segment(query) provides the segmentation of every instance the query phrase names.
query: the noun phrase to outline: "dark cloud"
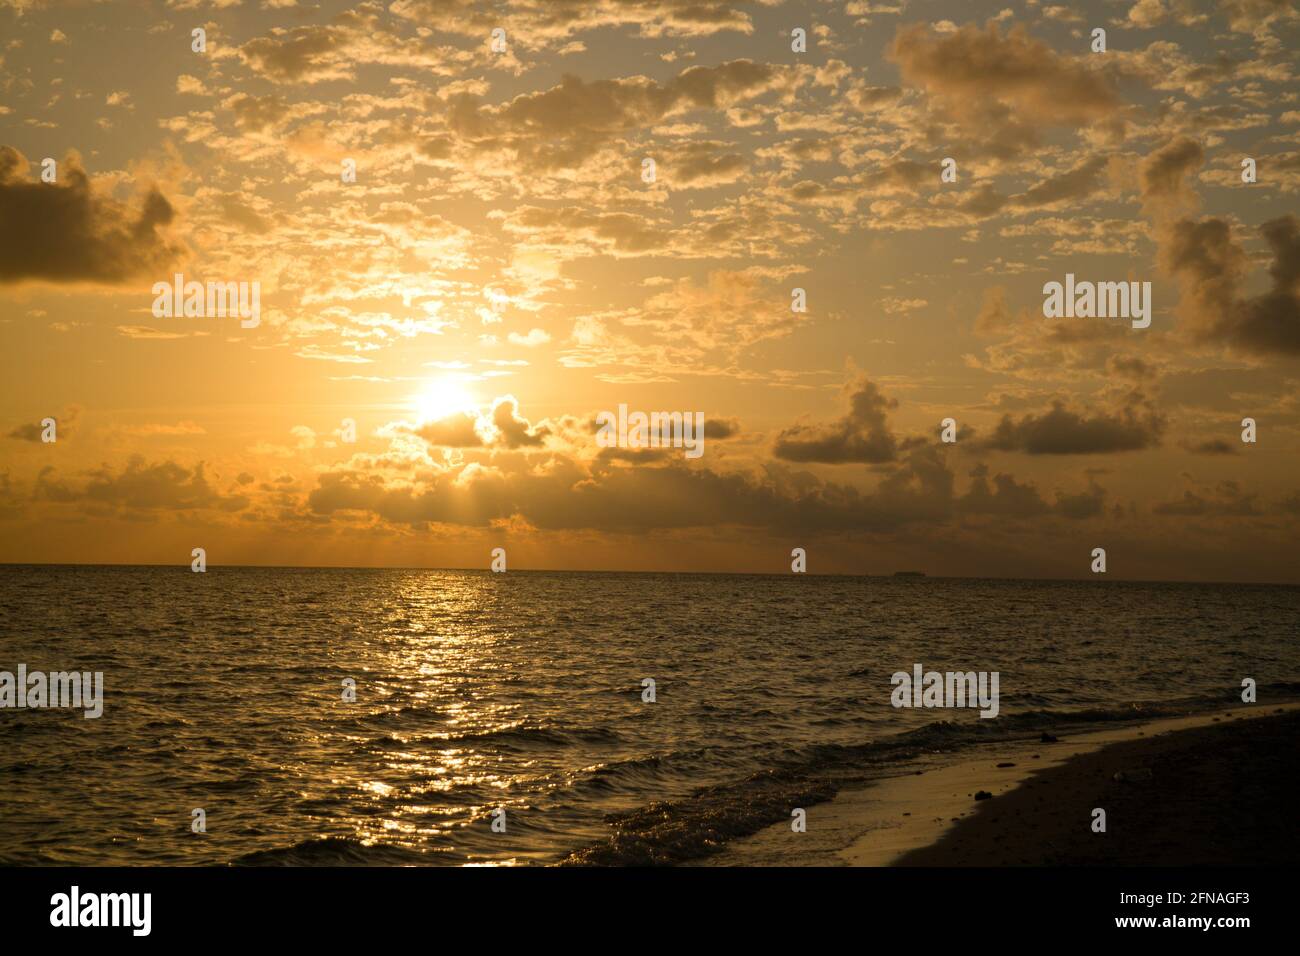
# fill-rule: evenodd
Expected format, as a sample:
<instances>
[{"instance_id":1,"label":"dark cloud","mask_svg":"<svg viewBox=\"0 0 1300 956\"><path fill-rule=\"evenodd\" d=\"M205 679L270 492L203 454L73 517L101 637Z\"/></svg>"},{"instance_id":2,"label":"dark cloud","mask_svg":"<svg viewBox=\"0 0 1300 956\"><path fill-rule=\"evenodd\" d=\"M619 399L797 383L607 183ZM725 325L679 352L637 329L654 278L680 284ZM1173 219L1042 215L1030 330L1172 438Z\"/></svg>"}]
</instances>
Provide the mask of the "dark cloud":
<instances>
[{"instance_id":1,"label":"dark cloud","mask_svg":"<svg viewBox=\"0 0 1300 956\"><path fill-rule=\"evenodd\" d=\"M459 412L421 426L413 432L432 445L457 448L472 448L485 447L513 449L542 446L551 429L545 425L534 426L519 415L517 399L508 395L497 398L493 404L489 417L496 430L490 441L484 439L477 426L479 419L474 412Z\"/></svg>"},{"instance_id":2,"label":"dark cloud","mask_svg":"<svg viewBox=\"0 0 1300 956\"><path fill-rule=\"evenodd\" d=\"M711 419L706 419L704 430L705 439L724 440L736 437L740 431L740 421L734 418L726 419Z\"/></svg>"},{"instance_id":3,"label":"dark cloud","mask_svg":"<svg viewBox=\"0 0 1300 956\"><path fill-rule=\"evenodd\" d=\"M888 532L912 526L945 526L965 518L1033 518L1052 514L1075 520L1099 514L1104 492L1093 483L1084 495L1058 495L1055 505L1045 503L1035 488L1003 473L990 478L986 467L975 468L969 491L958 496L942 448L927 443L904 450L873 489L865 490L773 464L752 472L721 472L660 454L631 454L625 449L608 449L586 464L557 455L549 460L547 469L468 469L391 478L345 464L323 474L306 503L313 517L353 521L372 515L390 523L418 527L430 524L482 527L517 517L540 531L583 530L618 533L690 528L749 527L780 534L819 535L859 532Z\"/></svg>"},{"instance_id":4,"label":"dark cloud","mask_svg":"<svg viewBox=\"0 0 1300 956\"><path fill-rule=\"evenodd\" d=\"M999 473L993 477L991 486L988 478L989 468L981 463L971 472L972 482L966 494L958 502L959 510L975 514L986 514L1018 518L1031 517L1045 513L1050 509L1033 485L1017 483L1013 476Z\"/></svg>"},{"instance_id":5,"label":"dark cloud","mask_svg":"<svg viewBox=\"0 0 1300 956\"><path fill-rule=\"evenodd\" d=\"M1088 158L1071 169L1034 186L1023 194L1012 198L1009 203L1017 208L1036 209L1067 201L1075 201L1086 198L1101 190L1106 185L1105 174L1110 162L1108 157L1101 155Z\"/></svg>"},{"instance_id":6,"label":"dark cloud","mask_svg":"<svg viewBox=\"0 0 1300 956\"><path fill-rule=\"evenodd\" d=\"M1107 76L1089 66L1085 58L1063 56L1019 26L1003 35L992 21L982 29L974 23L943 33L924 23L900 27L888 51L906 81L948 99L951 119L974 127L993 119L1002 124L1012 123L1011 116L1033 123L1047 125L1085 126L1112 115L1122 103Z\"/></svg>"},{"instance_id":7,"label":"dark cloud","mask_svg":"<svg viewBox=\"0 0 1300 956\"><path fill-rule=\"evenodd\" d=\"M551 430L545 425L534 426L518 414L518 401L512 396L504 396L496 400L492 409L491 417L498 434L497 443L511 450L526 447L540 447Z\"/></svg>"},{"instance_id":8,"label":"dark cloud","mask_svg":"<svg viewBox=\"0 0 1300 956\"><path fill-rule=\"evenodd\" d=\"M648 467L629 467L614 460L594 459L590 472L567 460L556 458L546 472L499 472L480 469L471 473L435 475L418 482L387 482L384 477L349 468L324 474L307 503L316 516L352 511L370 512L397 524L443 523L482 526L520 513L538 530L595 529L614 532L735 525L766 527L786 533L830 533L853 530L887 530L918 522L942 521L952 513L952 476L932 447L914 448L871 492L806 476L795 478L770 469L764 474L722 473L673 460Z\"/></svg>"},{"instance_id":9,"label":"dark cloud","mask_svg":"<svg viewBox=\"0 0 1300 956\"><path fill-rule=\"evenodd\" d=\"M1136 356L1129 356L1111 355L1106 362L1107 371L1117 376L1139 380L1149 379L1155 376L1157 372L1156 368L1149 362Z\"/></svg>"},{"instance_id":10,"label":"dark cloud","mask_svg":"<svg viewBox=\"0 0 1300 956\"><path fill-rule=\"evenodd\" d=\"M1240 303L1236 319L1227 334L1230 341L1252 351L1264 353L1300 354L1300 221L1293 214L1263 223L1259 230L1271 247L1274 261L1269 271L1274 287L1268 292Z\"/></svg>"},{"instance_id":11,"label":"dark cloud","mask_svg":"<svg viewBox=\"0 0 1300 956\"><path fill-rule=\"evenodd\" d=\"M43 430L42 425L35 423L25 423L17 426L10 431L7 437L13 439L31 442L40 442Z\"/></svg>"},{"instance_id":12,"label":"dark cloud","mask_svg":"<svg viewBox=\"0 0 1300 956\"><path fill-rule=\"evenodd\" d=\"M1238 294L1248 272L1248 258L1233 238L1227 220L1209 217L1200 221L1182 220L1173 225L1162 250L1162 265L1183 283L1179 311L1192 338L1230 345L1247 352L1264 355L1300 355L1300 220L1291 214L1264 223L1260 229L1274 256L1269 272L1274 287L1259 296L1243 298Z\"/></svg>"},{"instance_id":13,"label":"dark cloud","mask_svg":"<svg viewBox=\"0 0 1300 956\"><path fill-rule=\"evenodd\" d=\"M1138 401L1117 412L1080 413L1067 408L1064 402L1057 401L1049 412L1041 415L1028 414L1017 421L1010 415L1005 415L985 445L994 450L1024 452L1030 454L1097 454L1140 450L1157 445L1164 428L1164 418Z\"/></svg>"},{"instance_id":14,"label":"dark cloud","mask_svg":"<svg viewBox=\"0 0 1300 956\"><path fill-rule=\"evenodd\" d=\"M1056 502L1053 510L1059 515L1074 520L1082 520L1099 515L1103 512L1106 493L1104 489L1092 482L1087 491L1078 494L1056 493Z\"/></svg>"},{"instance_id":15,"label":"dark cloud","mask_svg":"<svg viewBox=\"0 0 1300 956\"><path fill-rule=\"evenodd\" d=\"M604 447L597 453L596 459L602 462L615 461L636 464L644 464L664 461L674 454L673 450L664 448L650 448L636 449L616 447Z\"/></svg>"},{"instance_id":16,"label":"dark cloud","mask_svg":"<svg viewBox=\"0 0 1300 956\"><path fill-rule=\"evenodd\" d=\"M242 510L249 504L244 495L221 495L207 479L203 461L190 468L171 461L150 464L141 456L132 456L124 468L116 473L107 465L90 472L85 483L73 484L55 478L53 469L47 468L41 472L36 487L36 498L63 503L82 503L91 507L140 511L169 510L215 510L230 512Z\"/></svg>"},{"instance_id":17,"label":"dark cloud","mask_svg":"<svg viewBox=\"0 0 1300 956\"><path fill-rule=\"evenodd\" d=\"M71 436L76 433L82 407L74 405L66 409L60 414L52 416L55 420L55 433L56 439L63 439ZM41 442L45 427L39 423L31 422L17 425L8 433L7 437L18 440L32 442Z\"/></svg>"},{"instance_id":18,"label":"dark cloud","mask_svg":"<svg viewBox=\"0 0 1300 956\"><path fill-rule=\"evenodd\" d=\"M1196 197L1188 180L1191 175L1204 162L1204 151L1199 143L1189 138L1183 137L1172 141L1146 157L1139 169L1141 195L1147 214L1159 216L1175 209L1195 203Z\"/></svg>"},{"instance_id":19,"label":"dark cloud","mask_svg":"<svg viewBox=\"0 0 1300 956\"><path fill-rule=\"evenodd\" d=\"M76 155L71 153L58 165L58 181L52 184L26 178L30 165L22 154L8 146L0 148L0 224L0 283L35 280L59 283L90 282L116 284L140 277L164 277L183 251L161 233L175 216L171 203L155 188L148 190L136 211L109 197L95 192Z\"/></svg>"},{"instance_id":20,"label":"dark cloud","mask_svg":"<svg viewBox=\"0 0 1300 956\"><path fill-rule=\"evenodd\" d=\"M1215 456L1233 455L1238 453L1240 443L1235 444L1223 439L1209 439L1198 442L1187 442L1182 445L1189 452L1202 455Z\"/></svg>"},{"instance_id":21,"label":"dark cloud","mask_svg":"<svg viewBox=\"0 0 1300 956\"><path fill-rule=\"evenodd\" d=\"M1258 495L1254 493L1245 494L1236 481L1222 481L1211 491L1186 490L1180 500L1158 504L1152 509L1156 514L1192 517L1209 516L1249 516L1258 514L1259 510L1256 504Z\"/></svg>"},{"instance_id":22,"label":"dark cloud","mask_svg":"<svg viewBox=\"0 0 1300 956\"><path fill-rule=\"evenodd\" d=\"M849 413L830 425L808 426L797 425L782 431L776 439L774 453L777 458L794 462L838 464L851 463L880 463L892 461L898 456L899 443L888 427L886 413L897 406L897 401L886 398L872 382L863 377L851 387Z\"/></svg>"}]
</instances>

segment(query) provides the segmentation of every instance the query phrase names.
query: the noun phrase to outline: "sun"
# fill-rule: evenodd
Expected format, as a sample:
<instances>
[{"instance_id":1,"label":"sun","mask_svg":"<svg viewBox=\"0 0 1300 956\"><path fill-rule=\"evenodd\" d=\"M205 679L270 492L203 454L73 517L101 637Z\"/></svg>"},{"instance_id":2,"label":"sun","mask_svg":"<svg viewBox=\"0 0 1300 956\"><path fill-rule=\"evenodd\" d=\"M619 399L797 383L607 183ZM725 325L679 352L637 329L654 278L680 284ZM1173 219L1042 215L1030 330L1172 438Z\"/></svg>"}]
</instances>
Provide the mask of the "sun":
<instances>
[{"instance_id":1,"label":"sun","mask_svg":"<svg viewBox=\"0 0 1300 956\"><path fill-rule=\"evenodd\" d=\"M411 406L414 410L420 423L425 423L439 420L459 412L475 411L477 403L475 398L463 385L448 379L430 380L411 400Z\"/></svg>"}]
</instances>

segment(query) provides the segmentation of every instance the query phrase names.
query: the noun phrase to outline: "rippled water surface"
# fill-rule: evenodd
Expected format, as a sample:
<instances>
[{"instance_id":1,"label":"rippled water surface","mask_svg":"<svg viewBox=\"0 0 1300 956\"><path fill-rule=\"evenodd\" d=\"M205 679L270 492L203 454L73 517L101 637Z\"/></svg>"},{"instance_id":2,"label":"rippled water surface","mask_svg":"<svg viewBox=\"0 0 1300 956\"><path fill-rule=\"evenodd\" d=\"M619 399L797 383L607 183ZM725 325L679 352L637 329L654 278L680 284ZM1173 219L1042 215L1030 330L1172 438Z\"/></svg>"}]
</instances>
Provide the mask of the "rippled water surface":
<instances>
[{"instance_id":1,"label":"rippled water surface","mask_svg":"<svg viewBox=\"0 0 1300 956\"><path fill-rule=\"evenodd\" d=\"M1244 676L1291 695L1300 676L1300 589L1284 587L705 575L216 568L197 575L184 568L0 566L0 669L103 671L104 714L88 721L77 711L0 709L0 862L53 864L231 863L428 864L557 862L575 851L592 862L668 861L701 852L718 839L788 815L789 799L818 799L849 777L887 772L921 748L960 747L965 741L1229 702ZM893 709L889 676L918 662L937 670L999 671L1002 715L982 722L975 711ZM194 807L207 812L207 833L190 832ZM642 702L642 679L656 680L657 701ZM492 832L495 808L505 808L506 833ZM346 678L356 680L356 702L342 699Z\"/></svg>"}]
</instances>

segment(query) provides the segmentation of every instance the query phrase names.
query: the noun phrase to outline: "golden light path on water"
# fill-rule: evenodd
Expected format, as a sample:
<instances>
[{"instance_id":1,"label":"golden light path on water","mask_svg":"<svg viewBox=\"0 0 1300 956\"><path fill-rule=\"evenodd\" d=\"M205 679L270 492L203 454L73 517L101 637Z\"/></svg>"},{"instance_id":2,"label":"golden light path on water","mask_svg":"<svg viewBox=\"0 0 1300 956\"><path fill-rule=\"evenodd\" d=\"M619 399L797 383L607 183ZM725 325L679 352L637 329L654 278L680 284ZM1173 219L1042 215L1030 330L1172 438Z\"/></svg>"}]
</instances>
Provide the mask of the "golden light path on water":
<instances>
[{"instance_id":1,"label":"golden light path on water","mask_svg":"<svg viewBox=\"0 0 1300 956\"><path fill-rule=\"evenodd\" d=\"M448 633L439 628L446 616L461 614L465 608L479 607L494 588L491 579L465 578L449 587L445 575L433 572L416 576L399 596L404 616L388 619L391 626L401 625L386 646L381 658L394 673L408 672L416 689L409 693L414 705L439 712L446 730L430 734L392 733L391 740L398 748L388 754L382 768L393 779L423 781L401 788L378 778L359 783L359 792L377 797L364 806L353 823L355 837L361 844L394 843L423 847L429 838L452 837L458 829L489 821L503 809L509 819L511 775L485 770L472 748L438 746L442 743L505 732L525 725L514 705L484 701L475 677L486 677L495 682L497 673L510 668L491 654L496 637L484 628ZM432 420L470 407L469 392L446 380L428 387L418 398L421 420ZM488 803L449 808L442 798L456 788L477 787L499 797ZM368 820L366 810L385 807L383 819ZM517 861L511 858L487 865L510 865ZM393 804L395 794L409 802Z\"/></svg>"}]
</instances>

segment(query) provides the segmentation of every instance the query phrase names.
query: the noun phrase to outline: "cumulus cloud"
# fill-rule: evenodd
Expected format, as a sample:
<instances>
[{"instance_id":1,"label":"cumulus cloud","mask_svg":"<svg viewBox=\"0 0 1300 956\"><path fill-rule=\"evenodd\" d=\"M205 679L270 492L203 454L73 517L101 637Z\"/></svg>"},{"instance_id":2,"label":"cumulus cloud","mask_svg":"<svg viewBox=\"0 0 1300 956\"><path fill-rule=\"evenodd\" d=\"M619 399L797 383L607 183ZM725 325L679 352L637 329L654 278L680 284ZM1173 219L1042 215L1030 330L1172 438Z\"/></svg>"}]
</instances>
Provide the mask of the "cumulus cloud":
<instances>
[{"instance_id":1,"label":"cumulus cloud","mask_svg":"<svg viewBox=\"0 0 1300 956\"><path fill-rule=\"evenodd\" d=\"M1179 278L1183 290L1178 311L1193 339L1223 343L1254 354L1295 356L1300 353L1300 221L1292 213L1264 223L1259 230L1271 248L1273 260L1269 270L1273 288L1255 297L1244 297L1239 293L1249 271L1246 253L1234 240L1230 224L1225 219L1181 220L1172 226L1161 255L1165 270Z\"/></svg>"},{"instance_id":2,"label":"cumulus cloud","mask_svg":"<svg viewBox=\"0 0 1300 956\"><path fill-rule=\"evenodd\" d=\"M1053 403L1051 410L1041 415L1029 414L1017 419L1005 414L996 429L984 444L992 450L1022 452L1034 455L1099 454L1140 450L1157 445L1165 426L1164 417L1137 401L1116 412L1098 412L1090 414L1070 409L1061 400Z\"/></svg>"},{"instance_id":3,"label":"cumulus cloud","mask_svg":"<svg viewBox=\"0 0 1300 956\"><path fill-rule=\"evenodd\" d=\"M215 488L206 476L204 463L200 462L189 468L170 460L154 463L147 462L143 456L135 455L119 472L106 465L92 471L84 481L67 482L56 478L52 468L45 468L39 476L36 488L36 498L61 503L79 503L86 506L134 511L195 510L240 511L248 505L248 498L242 494L224 495Z\"/></svg>"},{"instance_id":4,"label":"cumulus cloud","mask_svg":"<svg viewBox=\"0 0 1300 956\"><path fill-rule=\"evenodd\" d=\"M1257 493L1246 493L1235 480L1224 480L1211 489L1194 488L1185 490L1181 499L1159 503L1152 509L1156 514L1195 517L1220 515L1229 516L1248 516L1258 514L1260 510L1257 504L1258 497Z\"/></svg>"},{"instance_id":5,"label":"cumulus cloud","mask_svg":"<svg viewBox=\"0 0 1300 956\"><path fill-rule=\"evenodd\" d=\"M967 513L997 515L1003 517L1026 518L1045 513L1050 510L1033 485L1017 482L1012 475L1000 473L994 476L990 485L988 465L981 464L971 471L972 480L967 492L958 502L959 509Z\"/></svg>"},{"instance_id":6,"label":"cumulus cloud","mask_svg":"<svg viewBox=\"0 0 1300 956\"><path fill-rule=\"evenodd\" d=\"M706 418L704 433L705 439L724 440L735 438L740 432L740 422L734 418Z\"/></svg>"},{"instance_id":7,"label":"cumulus cloud","mask_svg":"<svg viewBox=\"0 0 1300 956\"><path fill-rule=\"evenodd\" d=\"M183 248L165 235L164 228L175 218L172 204L155 188L148 189L136 210L94 189L76 154L71 152L59 166L57 183L28 180L28 159L11 147L0 147L0 221L6 225L0 233L0 284L34 280L56 283L90 282L116 285L137 278L163 275L182 256Z\"/></svg>"},{"instance_id":8,"label":"cumulus cloud","mask_svg":"<svg viewBox=\"0 0 1300 956\"><path fill-rule=\"evenodd\" d=\"M774 453L777 458L789 461L827 464L868 463L874 464L892 461L898 456L899 442L890 430L886 413L897 406L896 400L886 398L875 384L863 377L850 388L850 411L838 421L825 425L797 425L782 431L775 440Z\"/></svg>"},{"instance_id":9,"label":"cumulus cloud","mask_svg":"<svg viewBox=\"0 0 1300 956\"><path fill-rule=\"evenodd\" d=\"M456 448L479 447L485 444L477 429L478 415L470 412L460 412L423 425L414 432L431 445Z\"/></svg>"},{"instance_id":10,"label":"cumulus cloud","mask_svg":"<svg viewBox=\"0 0 1300 956\"><path fill-rule=\"evenodd\" d=\"M525 334L510 332L506 339L513 344L525 347L536 347L548 343L551 339L550 334L539 328L534 328Z\"/></svg>"},{"instance_id":11,"label":"cumulus cloud","mask_svg":"<svg viewBox=\"0 0 1300 956\"><path fill-rule=\"evenodd\" d=\"M491 412L491 421L496 431L498 444L510 449L541 446L551 429L544 425L533 426L530 422L519 415L517 400L512 394L496 399Z\"/></svg>"},{"instance_id":12,"label":"cumulus cloud","mask_svg":"<svg viewBox=\"0 0 1300 956\"><path fill-rule=\"evenodd\" d=\"M952 476L926 448L918 449L874 490L865 492L850 486L807 480L792 481L776 472L765 475L726 474L672 460L654 467L627 467L610 459L594 458L589 471L561 458L544 472L510 472L478 468L456 475L430 474L417 481L396 480L352 467L323 473L318 487L309 495L308 506L317 515L332 515L341 511L367 511L395 524L439 523L482 526L519 514L538 530L593 529L616 532L732 525L759 526L790 533L820 534L856 530L890 530L920 521L942 521L952 512Z\"/></svg>"},{"instance_id":13,"label":"cumulus cloud","mask_svg":"<svg viewBox=\"0 0 1300 956\"><path fill-rule=\"evenodd\" d=\"M1199 142L1186 137L1178 137L1152 153L1142 162L1140 169L1140 185L1144 211L1158 220L1197 204L1197 197L1190 178L1204 161L1204 151Z\"/></svg>"},{"instance_id":14,"label":"cumulus cloud","mask_svg":"<svg viewBox=\"0 0 1300 956\"><path fill-rule=\"evenodd\" d=\"M950 31L938 31L933 24L921 23L900 27L889 49L890 58L896 62L905 81L946 99L951 106L951 116L970 126L993 119L1007 123L1012 112L1017 119L1044 125L1085 126L1112 116L1122 102L1106 75L1092 68L1086 57L1062 55L1018 25L1004 35L992 20L983 29L972 23Z\"/></svg>"},{"instance_id":15,"label":"cumulus cloud","mask_svg":"<svg viewBox=\"0 0 1300 956\"><path fill-rule=\"evenodd\" d=\"M488 413L484 417L472 412L459 412L420 426L413 432L431 445L454 448L495 448L512 450L541 447L552 432L550 425L542 423L534 424L519 414L518 400L511 394L495 398Z\"/></svg>"},{"instance_id":16,"label":"cumulus cloud","mask_svg":"<svg viewBox=\"0 0 1300 956\"><path fill-rule=\"evenodd\" d=\"M70 437L77 432L82 407L73 405L54 417L56 424L56 435L59 439ZM35 421L17 425L7 434L9 438L22 441L35 442L41 442L45 427Z\"/></svg>"}]
</instances>

